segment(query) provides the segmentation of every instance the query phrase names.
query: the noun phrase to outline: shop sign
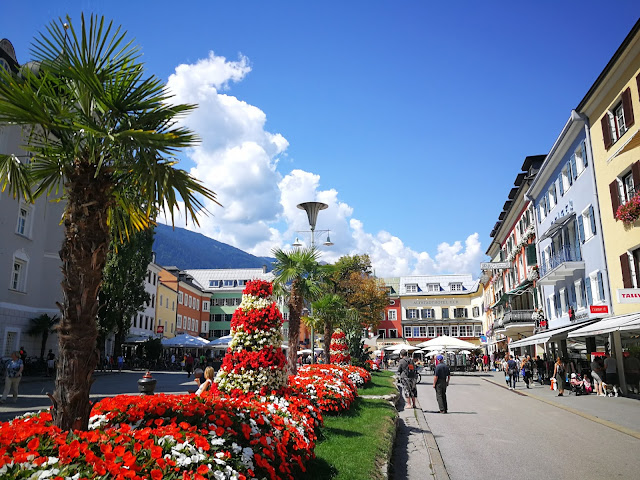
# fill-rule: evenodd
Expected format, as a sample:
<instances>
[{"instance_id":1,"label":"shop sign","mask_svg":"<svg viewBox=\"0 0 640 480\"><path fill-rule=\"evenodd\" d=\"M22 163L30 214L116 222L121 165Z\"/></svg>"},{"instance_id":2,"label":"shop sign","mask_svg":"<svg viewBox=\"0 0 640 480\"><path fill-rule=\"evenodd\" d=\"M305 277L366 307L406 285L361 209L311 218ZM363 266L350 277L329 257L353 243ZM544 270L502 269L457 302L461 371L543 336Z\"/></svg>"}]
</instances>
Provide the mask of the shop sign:
<instances>
[{"instance_id":1,"label":"shop sign","mask_svg":"<svg viewBox=\"0 0 640 480\"><path fill-rule=\"evenodd\" d=\"M640 303L640 288L630 288L628 289L618 289L617 291L618 299L619 303Z\"/></svg>"},{"instance_id":2,"label":"shop sign","mask_svg":"<svg viewBox=\"0 0 640 480\"><path fill-rule=\"evenodd\" d=\"M158 326L157 327L157 333L159 333L160 334L164 332L164 326L160 325Z\"/></svg>"},{"instance_id":3,"label":"shop sign","mask_svg":"<svg viewBox=\"0 0 640 480\"><path fill-rule=\"evenodd\" d=\"M511 266L510 262L484 262L480 264L480 269L483 270L496 270L509 269Z\"/></svg>"},{"instance_id":4,"label":"shop sign","mask_svg":"<svg viewBox=\"0 0 640 480\"><path fill-rule=\"evenodd\" d=\"M590 313L595 314L605 314L609 312L608 307L607 305L595 305L590 306Z\"/></svg>"}]
</instances>

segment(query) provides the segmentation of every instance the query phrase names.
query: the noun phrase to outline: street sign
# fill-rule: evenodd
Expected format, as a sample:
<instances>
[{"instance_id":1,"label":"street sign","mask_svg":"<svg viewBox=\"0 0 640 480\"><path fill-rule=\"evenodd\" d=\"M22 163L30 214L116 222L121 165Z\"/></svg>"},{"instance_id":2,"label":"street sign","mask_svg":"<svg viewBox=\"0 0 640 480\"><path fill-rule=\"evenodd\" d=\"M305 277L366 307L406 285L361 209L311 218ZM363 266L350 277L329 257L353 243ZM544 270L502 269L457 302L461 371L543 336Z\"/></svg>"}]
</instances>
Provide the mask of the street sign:
<instances>
[{"instance_id":1,"label":"street sign","mask_svg":"<svg viewBox=\"0 0 640 480\"><path fill-rule=\"evenodd\" d=\"M483 270L490 270L509 269L511 265L510 262L484 262L480 264L480 269Z\"/></svg>"},{"instance_id":2,"label":"street sign","mask_svg":"<svg viewBox=\"0 0 640 480\"><path fill-rule=\"evenodd\" d=\"M157 327L157 333L163 333L164 331L164 326L160 325L158 326Z\"/></svg>"},{"instance_id":3,"label":"street sign","mask_svg":"<svg viewBox=\"0 0 640 480\"><path fill-rule=\"evenodd\" d=\"M604 313L608 313L608 306L606 305L595 305L597 306L592 305L591 307L590 305L590 312L595 314Z\"/></svg>"}]
</instances>

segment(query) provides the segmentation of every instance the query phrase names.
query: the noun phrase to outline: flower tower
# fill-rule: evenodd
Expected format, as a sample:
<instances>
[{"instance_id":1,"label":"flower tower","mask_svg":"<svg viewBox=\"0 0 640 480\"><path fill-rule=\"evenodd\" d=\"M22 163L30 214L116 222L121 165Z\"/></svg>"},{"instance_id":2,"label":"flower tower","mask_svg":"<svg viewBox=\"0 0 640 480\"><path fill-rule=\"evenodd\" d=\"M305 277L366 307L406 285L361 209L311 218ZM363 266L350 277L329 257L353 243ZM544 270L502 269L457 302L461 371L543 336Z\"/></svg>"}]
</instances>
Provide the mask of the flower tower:
<instances>
[{"instance_id":1,"label":"flower tower","mask_svg":"<svg viewBox=\"0 0 640 480\"><path fill-rule=\"evenodd\" d=\"M271 297L273 288L270 282L258 280L248 282L243 292L241 304L232 316L231 327L232 339L221 367L215 379L219 391L233 394L242 393L255 393L263 395L273 391L280 391L287 385L286 359L281 349L282 338L280 331L283 322L282 315Z\"/></svg>"},{"instance_id":2,"label":"flower tower","mask_svg":"<svg viewBox=\"0 0 640 480\"><path fill-rule=\"evenodd\" d=\"M350 365L351 358L348 349L345 333L340 329L336 329L331 337L330 350L330 363L337 365Z\"/></svg>"}]
</instances>

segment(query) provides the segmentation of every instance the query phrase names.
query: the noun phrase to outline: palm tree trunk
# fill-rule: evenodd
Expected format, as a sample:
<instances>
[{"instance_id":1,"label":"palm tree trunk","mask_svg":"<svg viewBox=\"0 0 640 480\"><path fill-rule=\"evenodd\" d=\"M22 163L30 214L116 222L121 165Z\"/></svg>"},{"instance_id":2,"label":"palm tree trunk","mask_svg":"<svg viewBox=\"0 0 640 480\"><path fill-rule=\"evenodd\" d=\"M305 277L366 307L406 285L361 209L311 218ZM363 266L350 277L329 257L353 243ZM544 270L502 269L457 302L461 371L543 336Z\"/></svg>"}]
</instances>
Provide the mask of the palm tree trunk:
<instances>
[{"instance_id":1,"label":"palm tree trunk","mask_svg":"<svg viewBox=\"0 0 640 480\"><path fill-rule=\"evenodd\" d=\"M331 339L333 332L333 325L331 321L327 320L324 327L324 347L325 363L330 363L330 347Z\"/></svg>"},{"instance_id":2,"label":"palm tree trunk","mask_svg":"<svg viewBox=\"0 0 640 480\"><path fill-rule=\"evenodd\" d=\"M297 372L297 353L299 346L300 325L303 307L303 299L296 292L296 281L293 281L289 303L289 329L288 333L289 345L288 358L290 374L294 376Z\"/></svg>"},{"instance_id":3,"label":"palm tree trunk","mask_svg":"<svg viewBox=\"0 0 640 480\"><path fill-rule=\"evenodd\" d=\"M41 343L40 359L43 360L44 360L44 356L46 347L46 343L48 339L48 330L44 332L43 331Z\"/></svg>"},{"instance_id":4,"label":"palm tree trunk","mask_svg":"<svg viewBox=\"0 0 640 480\"><path fill-rule=\"evenodd\" d=\"M85 162L76 161L75 168L66 183L68 202L64 217L65 236L60 254L63 274L62 288L63 292L62 318L59 327L59 357L55 391L53 397L54 406L53 413L54 424L64 430L77 429L87 430L91 407L89 397L90 389L93 382L92 374L97 364L98 356L96 341L98 334L97 323L98 293L102 280L102 272L106 262L109 239L109 229L107 223L110 182L103 171L95 178L95 167Z\"/></svg>"}]
</instances>

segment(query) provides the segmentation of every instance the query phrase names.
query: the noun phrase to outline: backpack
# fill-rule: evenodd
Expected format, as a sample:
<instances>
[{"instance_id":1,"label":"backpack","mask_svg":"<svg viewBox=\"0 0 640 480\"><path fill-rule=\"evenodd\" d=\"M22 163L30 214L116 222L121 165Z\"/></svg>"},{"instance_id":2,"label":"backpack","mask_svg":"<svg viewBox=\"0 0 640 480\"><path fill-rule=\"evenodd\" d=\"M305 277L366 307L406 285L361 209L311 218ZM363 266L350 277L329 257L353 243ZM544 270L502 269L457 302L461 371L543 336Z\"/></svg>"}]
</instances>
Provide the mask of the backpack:
<instances>
[{"instance_id":1,"label":"backpack","mask_svg":"<svg viewBox=\"0 0 640 480\"><path fill-rule=\"evenodd\" d=\"M558 364L557 369L557 374L560 375L564 375L565 373L565 368L564 364Z\"/></svg>"},{"instance_id":2,"label":"backpack","mask_svg":"<svg viewBox=\"0 0 640 480\"><path fill-rule=\"evenodd\" d=\"M408 361L406 374L407 378L415 378L416 376L416 366L412 360Z\"/></svg>"}]
</instances>

